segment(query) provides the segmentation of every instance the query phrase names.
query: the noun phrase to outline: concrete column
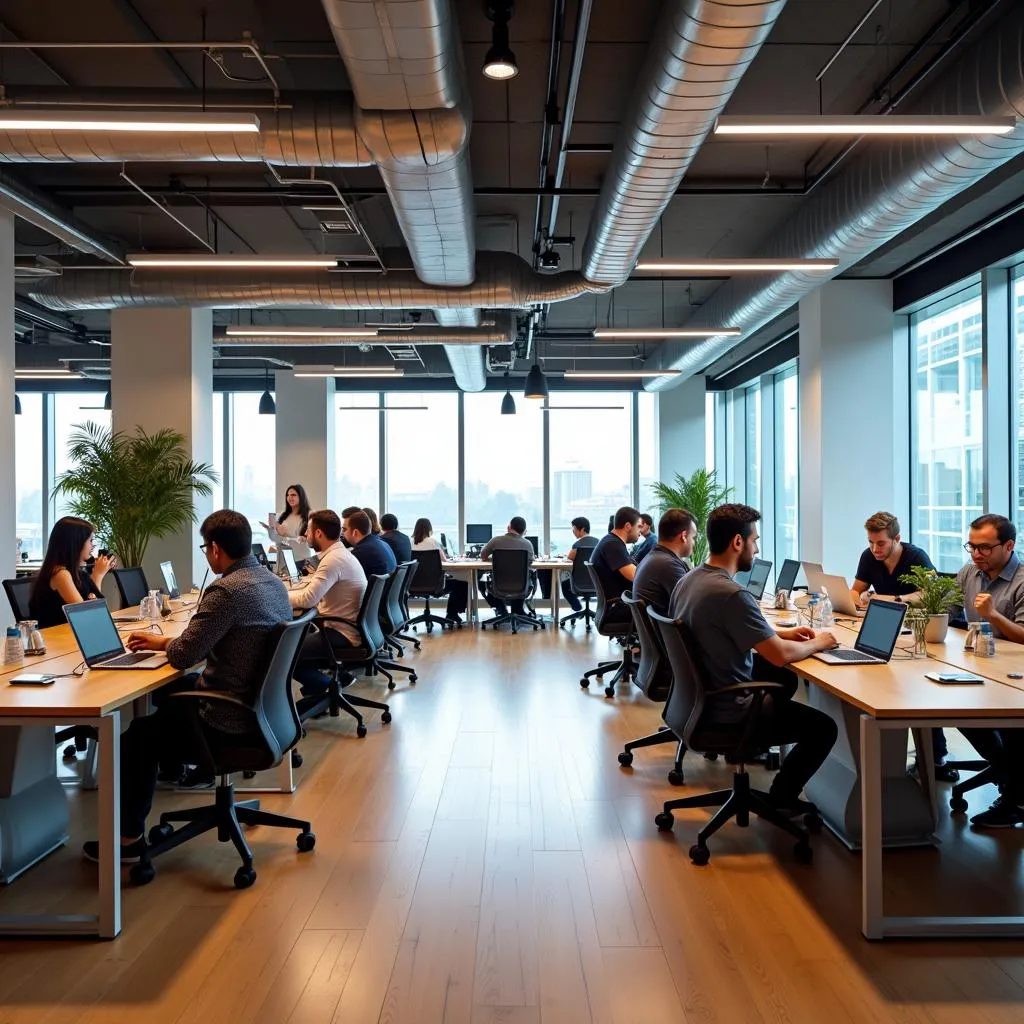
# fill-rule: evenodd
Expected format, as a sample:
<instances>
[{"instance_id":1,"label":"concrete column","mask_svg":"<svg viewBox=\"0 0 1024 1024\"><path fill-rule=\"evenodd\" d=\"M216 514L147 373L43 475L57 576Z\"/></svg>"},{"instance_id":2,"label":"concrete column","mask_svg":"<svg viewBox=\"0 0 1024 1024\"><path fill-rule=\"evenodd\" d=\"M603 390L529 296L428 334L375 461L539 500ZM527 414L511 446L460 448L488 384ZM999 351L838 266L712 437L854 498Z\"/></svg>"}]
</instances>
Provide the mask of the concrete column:
<instances>
[{"instance_id":1,"label":"concrete column","mask_svg":"<svg viewBox=\"0 0 1024 1024\"><path fill-rule=\"evenodd\" d=\"M6 209L0 209L0 570L7 576L12 576L16 558L16 534L14 392L15 345L14 340L14 215Z\"/></svg>"},{"instance_id":2,"label":"concrete column","mask_svg":"<svg viewBox=\"0 0 1024 1024\"><path fill-rule=\"evenodd\" d=\"M678 386L659 392L658 411L659 433L659 480L670 483L677 473L687 478L695 469L706 467L706 402L705 379L701 374L688 379Z\"/></svg>"},{"instance_id":3,"label":"concrete column","mask_svg":"<svg viewBox=\"0 0 1024 1024\"><path fill-rule=\"evenodd\" d=\"M799 402L800 406L800 558L822 563L827 571L852 578L865 543L863 520L878 510L891 511L902 521L904 537L910 534L907 457L909 425L908 340L893 313L890 281L830 281L800 302Z\"/></svg>"},{"instance_id":4,"label":"concrete column","mask_svg":"<svg viewBox=\"0 0 1024 1024\"><path fill-rule=\"evenodd\" d=\"M171 428L184 435L193 462L212 464L212 311L182 308L166 309L116 309L111 313L112 430L132 433L140 426L149 434L163 428ZM160 579L159 561L171 559L180 586L199 585L208 567L200 548L198 525L212 509L212 498L195 497L196 525L170 537L151 542L144 561L147 578L155 586Z\"/></svg>"},{"instance_id":5,"label":"concrete column","mask_svg":"<svg viewBox=\"0 0 1024 1024\"><path fill-rule=\"evenodd\" d=\"M292 483L300 483L306 489L312 508L335 508L335 382L333 378L296 378L292 371L277 371L275 375L276 421L276 500L280 505L285 488ZM378 425L374 414L365 414L367 430L376 430ZM357 444L359 439L349 439L349 443Z\"/></svg>"}]
</instances>

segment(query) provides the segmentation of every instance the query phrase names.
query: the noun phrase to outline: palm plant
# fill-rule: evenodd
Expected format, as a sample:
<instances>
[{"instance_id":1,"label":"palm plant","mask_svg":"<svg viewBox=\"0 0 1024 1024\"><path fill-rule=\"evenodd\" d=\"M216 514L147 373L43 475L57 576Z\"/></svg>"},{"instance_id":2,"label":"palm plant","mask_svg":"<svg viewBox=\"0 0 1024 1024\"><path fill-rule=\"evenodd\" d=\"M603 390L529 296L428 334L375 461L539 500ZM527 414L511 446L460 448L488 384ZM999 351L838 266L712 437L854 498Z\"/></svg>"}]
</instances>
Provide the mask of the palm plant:
<instances>
[{"instance_id":1,"label":"palm plant","mask_svg":"<svg viewBox=\"0 0 1024 1024\"><path fill-rule=\"evenodd\" d=\"M195 521L194 495L212 495L210 484L218 479L211 466L190 461L183 434L166 428L149 435L140 427L133 436L91 423L78 426L71 436L68 455L72 468L60 476L52 494L65 500L72 514L85 518L95 526L98 538L127 566L140 566L150 540L172 534Z\"/></svg>"},{"instance_id":2,"label":"palm plant","mask_svg":"<svg viewBox=\"0 0 1024 1024\"><path fill-rule=\"evenodd\" d=\"M708 557L708 547L705 530L708 516L717 507L726 502L733 493L732 488L718 485L715 471L699 467L688 478L677 473L672 484L661 482L650 485L655 495L659 509L663 511L668 508L684 508L695 517L698 532L692 557L693 565L701 565Z\"/></svg>"}]
</instances>

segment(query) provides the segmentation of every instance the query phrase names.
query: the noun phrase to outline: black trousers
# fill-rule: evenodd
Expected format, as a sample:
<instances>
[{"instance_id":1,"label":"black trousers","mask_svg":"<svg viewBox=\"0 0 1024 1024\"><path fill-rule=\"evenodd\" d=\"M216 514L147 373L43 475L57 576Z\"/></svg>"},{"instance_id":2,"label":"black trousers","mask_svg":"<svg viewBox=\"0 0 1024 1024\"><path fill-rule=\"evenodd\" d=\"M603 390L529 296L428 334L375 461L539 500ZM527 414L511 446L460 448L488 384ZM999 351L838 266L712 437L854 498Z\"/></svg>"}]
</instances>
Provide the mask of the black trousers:
<instances>
[{"instance_id":1,"label":"black trousers","mask_svg":"<svg viewBox=\"0 0 1024 1024\"><path fill-rule=\"evenodd\" d=\"M468 594L469 588L468 581L449 577L445 588L448 595L446 614L449 619L466 613L468 602Z\"/></svg>"},{"instance_id":2,"label":"black trousers","mask_svg":"<svg viewBox=\"0 0 1024 1024\"><path fill-rule=\"evenodd\" d=\"M1014 803L1024 806L1024 729L1000 729L962 728L961 732L984 759L995 768L1000 794Z\"/></svg>"},{"instance_id":3,"label":"black trousers","mask_svg":"<svg viewBox=\"0 0 1024 1024\"><path fill-rule=\"evenodd\" d=\"M330 664L324 649L321 630L313 632L311 628L304 639L294 673L294 678L299 682L302 695L306 697L319 697L328 691L329 681L323 670L329 669ZM336 629L326 628L326 634L332 647L337 650L351 649L355 645ZM351 674L346 673L349 682L352 678ZM342 684L346 681L343 675Z\"/></svg>"},{"instance_id":4,"label":"black trousers","mask_svg":"<svg viewBox=\"0 0 1024 1024\"><path fill-rule=\"evenodd\" d=\"M572 586L571 579L567 576L560 582L560 588L564 599L573 611L580 611L583 606ZM541 595L544 600L550 600L551 596L553 579L553 570L539 569L537 572Z\"/></svg>"}]
</instances>

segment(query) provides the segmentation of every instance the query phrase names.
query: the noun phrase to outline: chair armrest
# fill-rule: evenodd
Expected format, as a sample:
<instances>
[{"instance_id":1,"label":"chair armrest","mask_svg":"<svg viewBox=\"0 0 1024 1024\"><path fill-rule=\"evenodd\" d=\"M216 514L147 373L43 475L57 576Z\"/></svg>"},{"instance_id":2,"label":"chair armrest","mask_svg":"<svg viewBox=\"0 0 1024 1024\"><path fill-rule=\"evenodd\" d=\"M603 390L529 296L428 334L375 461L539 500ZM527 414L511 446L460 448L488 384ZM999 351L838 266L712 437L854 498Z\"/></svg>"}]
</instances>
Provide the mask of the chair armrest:
<instances>
[{"instance_id":1,"label":"chair armrest","mask_svg":"<svg viewBox=\"0 0 1024 1024\"><path fill-rule=\"evenodd\" d=\"M253 707L240 699L219 691L211 690L197 690L193 691L180 691L169 694L162 698L167 700L184 698L205 700L210 702L237 706L254 713Z\"/></svg>"},{"instance_id":2,"label":"chair armrest","mask_svg":"<svg viewBox=\"0 0 1024 1024\"><path fill-rule=\"evenodd\" d=\"M317 623L340 622L350 625L358 629L359 625L356 621L344 617L334 616L317 616L314 622Z\"/></svg>"},{"instance_id":3,"label":"chair armrest","mask_svg":"<svg viewBox=\"0 0 1024 1024\"><path fill-rule=\"evenodd\" d=\"M718 695L733 692L764 691L785 689L784 685L776 682L750 682L748 683L732 684L728 686L720 688L716 688L708 691L708 695Z\"/></svg>"}]
</instances>

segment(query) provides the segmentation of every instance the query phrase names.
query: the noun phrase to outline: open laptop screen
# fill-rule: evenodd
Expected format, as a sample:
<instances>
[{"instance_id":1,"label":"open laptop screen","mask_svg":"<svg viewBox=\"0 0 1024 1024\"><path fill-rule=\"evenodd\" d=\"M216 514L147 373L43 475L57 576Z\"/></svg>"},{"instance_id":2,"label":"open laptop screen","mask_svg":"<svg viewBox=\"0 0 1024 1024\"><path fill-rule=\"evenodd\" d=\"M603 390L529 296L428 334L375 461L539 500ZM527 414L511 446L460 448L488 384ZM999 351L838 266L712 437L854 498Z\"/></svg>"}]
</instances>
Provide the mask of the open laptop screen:
<instances>
[{"instance_id":1,"label":"open laptop screen","mask_svg":"<svg viewBox=\"0 0 1024 1024\"><path fill-rule=\"evenodd\" d=\"M901 629L907 606L903 603L874 600L869 603L855 646L856 649L888 661L891 656Z\"/></svg>"},{"instance_id":2,"label":"open laptop screen","mask_svg":"<svg viewBox=\"0 0 1024 1024\"><path fill-rule=\"evenodd\" d=\"M279 555L283 560L289 578L294 579L298 577L298 570L296 560L293 552L288 548L280 548Z\"/></svg>"},{"instance_id":3,"label":"open laptop screen","mask_svg":"<svg viewBox=\"0 0 1024 1024\"><path fill-rule=\"evenodd\" d=\"M100 598L80 603L65 605L64 610L81 652L87 664L124 652L124 646L105 600Z\"/></svg>"},{"instance_id":4,"label":"open laptop screen","mask_svg":"<svg viewBox=\"0 0 1024 1024\"><path fill-rule=\"evenodd\" d=\"M746 588L756 599L760 600L763 595L768 578L770 574L772 562L760 559L755 559L752 566Z\"/></svg>"},{"instance_id":5,"label":"open laptop screen","mask_svg":"<svg viewBox=\"0 0 1024 1024\"><path fill-rule=\"evenodd\" d=\"M172 562L170 561L165 561L160 563L160 567L168 596L172 599L176 599L180 597L180 591L177 584Z\"/></svg>"},{"instance_id":6,"label":"open laptop screen","mask_svg":"<svg viewBox=\"0 0 1024 1024\"><path fill-rule=\"evenodd\" d=\"M800 565L798 561L791 559L785 559L778 573L776 581L776 590L791 591L795 584Z\"/></svg>"}]
</instances>

